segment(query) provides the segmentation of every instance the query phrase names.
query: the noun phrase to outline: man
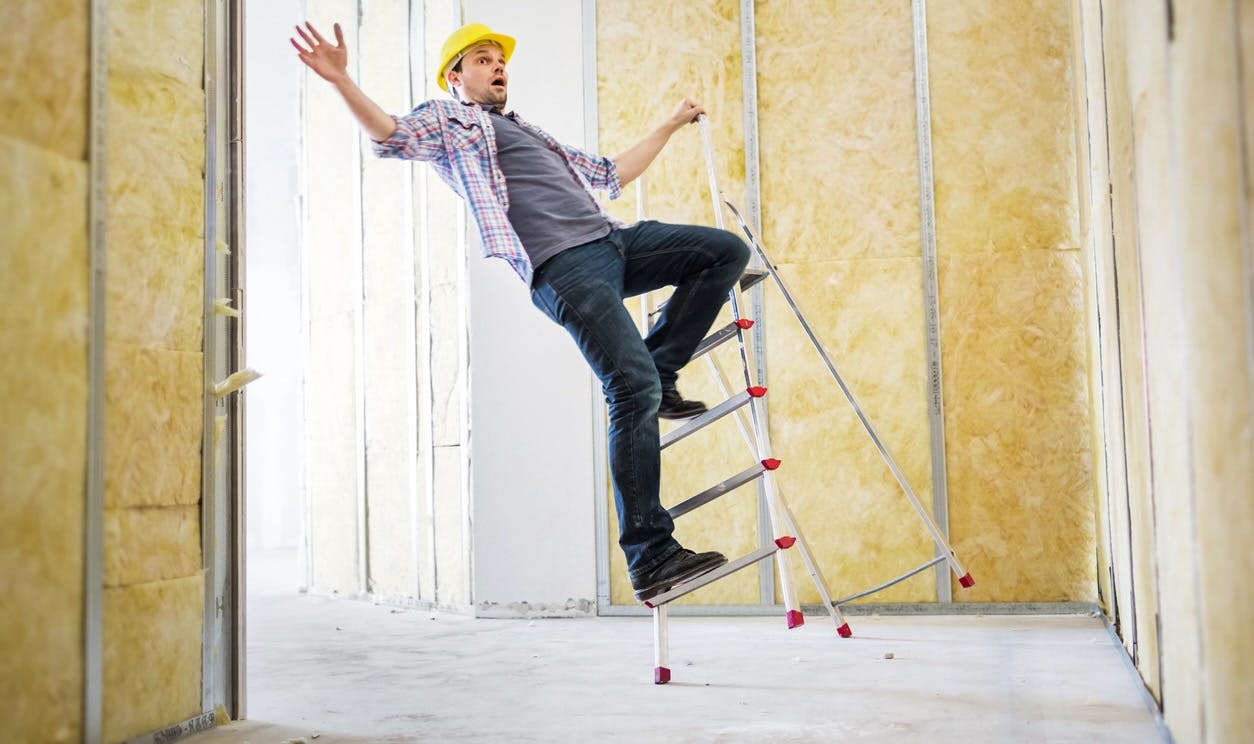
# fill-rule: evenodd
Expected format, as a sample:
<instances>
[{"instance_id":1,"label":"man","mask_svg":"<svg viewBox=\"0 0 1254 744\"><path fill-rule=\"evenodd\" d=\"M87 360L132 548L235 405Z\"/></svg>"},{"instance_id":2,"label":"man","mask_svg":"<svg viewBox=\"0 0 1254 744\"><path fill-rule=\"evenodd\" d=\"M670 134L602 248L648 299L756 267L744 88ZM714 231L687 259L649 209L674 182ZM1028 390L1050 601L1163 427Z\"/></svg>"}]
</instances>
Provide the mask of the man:
<instances>
[{"instance_id":1,"label":"man","mask_svg":"<svg viewBox=\"0 0 1254 744\"><path fill-rule=\"evenodd\" d=\"M673 521L659 500L660 458L658 416L683 420L706 411L704 404L683 400L676 388L677 374L710 328L729 291L747 266L748 248L735 234L706 227L672 225L647 221L628 227L600 209L592 188L608 190L612 198L645 170L676 130L695 121L704 109L686 98L655 131L612 160L565 146L505 108L509 77L506 67L516 40L474 23L455 31L443 45L438 85L458 100L430 100L400 118L389 115L364 94L347 75L347 53L339 24L332 45L308 23L296 29L304 43L291 39L303 63L335 87L375 145L376 155L429 162L444 181L468 202L486 255L504 258L529 286L533 304L569 332L602 384L609 408L609 454L620 536L636 598L641 602L727 562L719 552L695 553L673 539ZM641 339L622 299L673 284L675 291L648 337Z\"/></svg>"}]
</instances>

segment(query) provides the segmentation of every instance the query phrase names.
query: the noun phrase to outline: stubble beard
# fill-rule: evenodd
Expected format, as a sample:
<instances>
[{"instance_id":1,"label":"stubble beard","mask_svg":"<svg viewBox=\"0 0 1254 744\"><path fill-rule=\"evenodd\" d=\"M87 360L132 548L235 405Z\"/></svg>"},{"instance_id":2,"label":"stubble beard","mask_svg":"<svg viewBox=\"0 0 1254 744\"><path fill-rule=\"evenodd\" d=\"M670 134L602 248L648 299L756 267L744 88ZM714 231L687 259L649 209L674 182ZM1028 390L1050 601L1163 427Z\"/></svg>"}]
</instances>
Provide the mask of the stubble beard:
<instances>
[{"instance_id":1,"label":"stubble beard","mask_svg":"<svg viewBox=\"0 0 1254 744\"><path fill-rule=\"evenodd\" d=\"M489 86L482 94L473 98L463 95L464 99L472 103L483 105L487 105L503 109L507 100L507 90L503 90L499 94L493 87Z\"/></svg>"}]
</instances>

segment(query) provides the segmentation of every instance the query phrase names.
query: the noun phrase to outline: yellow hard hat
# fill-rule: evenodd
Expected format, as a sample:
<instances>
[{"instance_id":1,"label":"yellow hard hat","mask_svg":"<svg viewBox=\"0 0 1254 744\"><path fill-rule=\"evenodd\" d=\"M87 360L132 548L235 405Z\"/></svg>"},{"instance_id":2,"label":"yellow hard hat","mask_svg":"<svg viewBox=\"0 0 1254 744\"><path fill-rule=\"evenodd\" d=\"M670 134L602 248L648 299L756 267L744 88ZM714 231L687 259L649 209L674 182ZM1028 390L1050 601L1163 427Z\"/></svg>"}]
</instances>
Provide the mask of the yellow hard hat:
<instances>
[{"instance_id":1,"label":"yellow hard hat","mask_svg":"<svg viewBox=\"0 0 1254 744\"><path fill-rule=\"evenodd\" d=\"M448 92L446 76L450 69L467 49L482 42L493 42L500 45L507 63L517 42L512 37L495 33L486 25L479 23L470 23L458 29L447 38L442 47L440 65L437 72L437 83L442 90Z\"/></svg>"}]
</instances>

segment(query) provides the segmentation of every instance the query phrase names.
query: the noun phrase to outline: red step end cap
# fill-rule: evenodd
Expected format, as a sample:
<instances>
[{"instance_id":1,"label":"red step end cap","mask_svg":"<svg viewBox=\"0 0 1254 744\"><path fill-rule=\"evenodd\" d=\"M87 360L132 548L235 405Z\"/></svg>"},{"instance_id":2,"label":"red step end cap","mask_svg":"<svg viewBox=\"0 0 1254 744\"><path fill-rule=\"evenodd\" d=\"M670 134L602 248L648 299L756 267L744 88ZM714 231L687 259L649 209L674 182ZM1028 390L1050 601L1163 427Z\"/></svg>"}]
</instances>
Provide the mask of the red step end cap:
<instances>
[{"instance_id":1,"label":"red step end cap","mask_svg":"<svg viewBox=\"0 0 1254 744\"><path fill-rule=\"evenodd\" d=\"M787 612L787 626L789 630L804 625L805 621L803 613L798 610L791 610Z\"/></svg>"},{"instance_id":2,"label":"red step end cap","mask_svg":"<svg viewBox=\"0 0 1254 744\"><path fill-rule=\"evenodd\" d=\"M775 542L778 547L782 549L787 549L792 547L796 543L796 538L792 536L783 536L776 539Z\"/></svg>"},{"instance_id":3,"label":"red step end cap","mask_svg":"<svg viewBox=\"0 0 1254 744\"><path fill-rule=\"evenodd\" d=\"M766 470L776 470L780 466L781 462L779 459L771 458L767 458L769 459L762 460L762 464Z\"/></svg>"},{"instance_id":4,"label":"red step end cap","mask_svg":"<svg viewBox=\"0 0 1254 744\"><path fill-rule=\"evenodd\" d=\"M749 393L751 397L761 397L765 395L767 391L767 388L760 386L754 386L747 388L747 393Z\"/></svg>"},{"instance_id":5,"label":"red step end cap","mask_svg":"<svg viewBox=\"0 0 1254 744\"><path fill-rule=\"evenodd\" d=\"M852 632L847 622L836 629L840 637L844 638L848 638L852 636Z\"/></svg>"},{"instance_id":6,"label":"red step end cap","mask_svg":"<svg viewBox=\"0 0 1254 744\"><path fill-rule=\"evenodd\" d=\"M975 582L973 578L969 572L962 576L959 580L960 585L965 588L969 588L973 586Z\"/></svg>"},{"instance_id":7,"label":"red step end cap","mask_svg":"<svg viewBox=\"0 0 1254 744\"><path fill-rule=\"evenodd\" d=\"M648 601L644 601L643 604L647 607L651 609L655 607L652 603Z\"/></svg>"},{"instance_id":8,"label":"red step end cap","mask_svg":"<svg viewBox=\"0 0 1254 744\"><path fill-rule=\"evenodd\" d=\"M671 670L666 667L655 667L655 676L654 681L656 685L665 684L671 680Z\"/></svg>"},{"instance_id":9,"label":"red step end cap","mask_svg":"<svg viewBox=\"0 0 1254 744\"><path fill-rule=\"evenodd\" d=\"M736 326L741 329L744 330L751 328L754 324L753 320L745 318L741 318L734 321Z\"/></svg>"}]
</instances>

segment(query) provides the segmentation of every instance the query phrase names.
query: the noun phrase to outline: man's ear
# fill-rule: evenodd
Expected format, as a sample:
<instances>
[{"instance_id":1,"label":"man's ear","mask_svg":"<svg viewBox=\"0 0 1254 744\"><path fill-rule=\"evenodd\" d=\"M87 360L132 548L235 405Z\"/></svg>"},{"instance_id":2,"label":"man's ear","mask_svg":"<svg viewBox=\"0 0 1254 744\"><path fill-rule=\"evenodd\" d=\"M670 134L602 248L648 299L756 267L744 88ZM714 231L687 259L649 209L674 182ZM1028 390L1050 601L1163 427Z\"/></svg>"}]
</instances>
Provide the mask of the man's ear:
<instances>
[{"instance_id":1,"label":"man's ear","mask_svg":"<svg viewBox=\"0 0 1254 744\"><path fill-rule=\"evenodd\" d=\"M450 89L455 86L460 86L461 82L460 77L460 73L455 70L451 70L446 74L446 79Z\"/></svg>"}]
</instances>

